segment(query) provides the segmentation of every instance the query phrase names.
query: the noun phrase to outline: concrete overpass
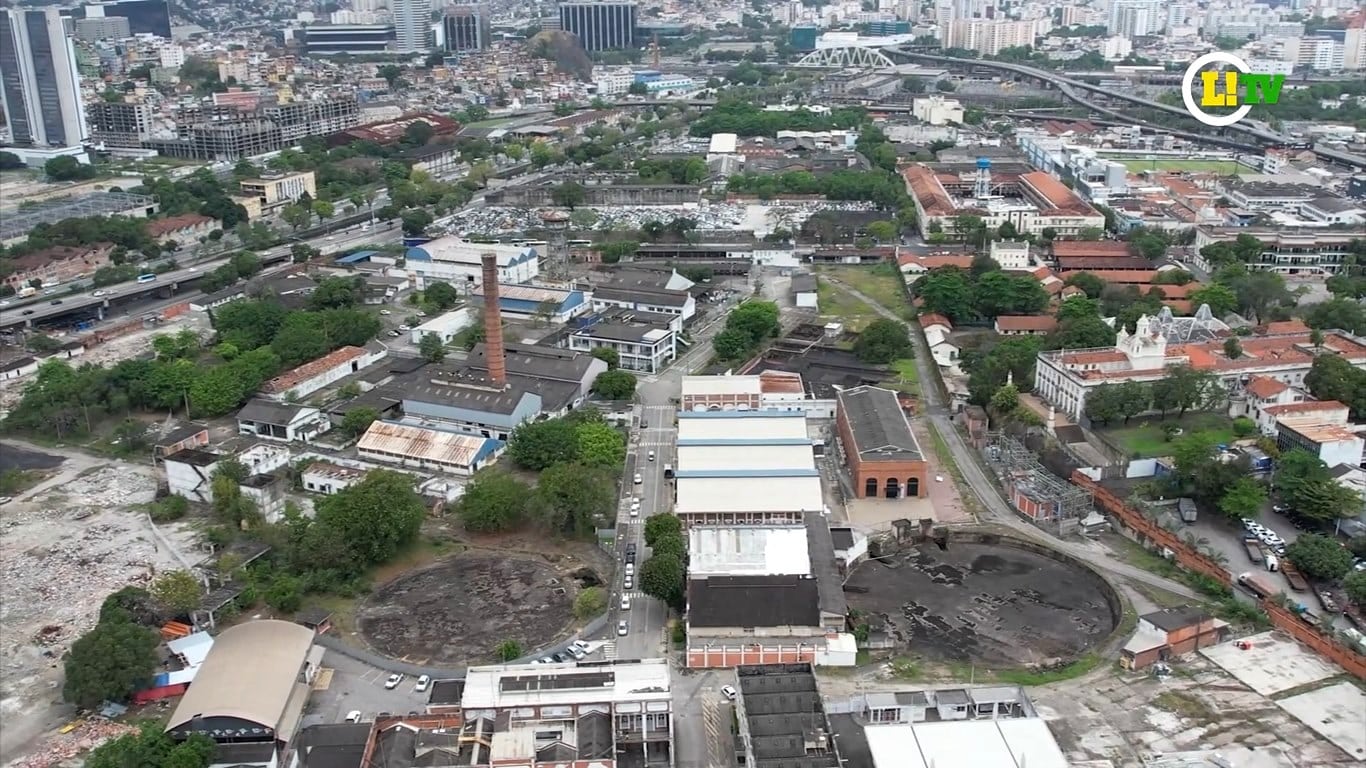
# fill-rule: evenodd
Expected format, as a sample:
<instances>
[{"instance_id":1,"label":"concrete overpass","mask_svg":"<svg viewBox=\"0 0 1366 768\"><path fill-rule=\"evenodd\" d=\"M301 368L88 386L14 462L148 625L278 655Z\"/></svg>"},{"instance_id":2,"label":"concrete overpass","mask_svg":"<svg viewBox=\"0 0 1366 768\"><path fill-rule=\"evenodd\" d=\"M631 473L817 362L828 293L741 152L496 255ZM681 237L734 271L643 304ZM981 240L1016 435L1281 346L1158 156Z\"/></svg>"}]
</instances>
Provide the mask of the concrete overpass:
<instances>
[{"instance_id":1,"label":"concrete overpass","mask_svg":"<svg viewBox=\"0 0 1366 768\"><path fill-rule=\"evenodd\" d=\"M0 314L0 331L20 327L31 328L37 324L64 316L93 314L102 320L119 304L145 298L150 294L160 294L169 298L176 295L182 288L192 285L205 275L229 260L225 258L199 264L159 275L156 281L145 283L125 283L100 290L109 294L97 297L90 291L73 295L46 297L38 302L7 308ZM398 231L391 226L382 229L356 233L324 236L302 241L327 253L335 253L373 242L380 237ZM257 253L264 266L291 260L292 243ZM186 298L199 292L194 291L185 293Z\"/></svg>"},{"instance_id":2,"label":"concrete overpass","mask_svg":"<svg viewBox=\"0 0 1366 768\"><path fill-rule=\"evenodd\" d=\"M1102 87L1056 73L1022 65L975 59L962 59L897 49L899 54L915 60L926 60L946 65L967 66L997 70L1039 80L1054 86L1067 98L1090 109L1131 122L1140 122L1119 112L1100 106L1083 92L1101 94L1107 97L1192 120L1191 116L1185 109L1131 94ZM1222 131L1246 136L1257 143L1252 145L1209 136L1214 129L1205 128L1206 133L1197 134L1170 131L1175 135L1237 149L1252 150L1267 146L1295 143L1292 138L1276 132L1261 129L1243 122L1224 127ZM1339 151L1318 143L1312 148L1316 154L1345 167L1366 170L1366 157Z\"/></svg>"}]
</instances>

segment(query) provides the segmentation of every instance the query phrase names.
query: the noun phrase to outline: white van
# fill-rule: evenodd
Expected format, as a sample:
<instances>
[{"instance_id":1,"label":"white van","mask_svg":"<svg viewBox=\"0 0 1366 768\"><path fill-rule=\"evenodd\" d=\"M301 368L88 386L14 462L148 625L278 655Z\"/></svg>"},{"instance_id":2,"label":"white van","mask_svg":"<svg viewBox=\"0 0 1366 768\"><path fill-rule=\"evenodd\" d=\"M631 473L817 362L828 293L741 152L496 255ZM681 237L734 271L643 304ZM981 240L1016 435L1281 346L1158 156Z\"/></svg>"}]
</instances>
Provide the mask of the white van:
<instances>
[{"instance_id":1,"label":"white van","mask_svg":"<svg viewBox=\"0 0 1366 768\"><path fill-rule=\"evenodd\" d=\"M1264 561L1266 569L1271 572L1275 572L1279 570L1279 564L1277 556L1273 553L1267 552L1264 557Z\"/></svg>"}]
</instances>

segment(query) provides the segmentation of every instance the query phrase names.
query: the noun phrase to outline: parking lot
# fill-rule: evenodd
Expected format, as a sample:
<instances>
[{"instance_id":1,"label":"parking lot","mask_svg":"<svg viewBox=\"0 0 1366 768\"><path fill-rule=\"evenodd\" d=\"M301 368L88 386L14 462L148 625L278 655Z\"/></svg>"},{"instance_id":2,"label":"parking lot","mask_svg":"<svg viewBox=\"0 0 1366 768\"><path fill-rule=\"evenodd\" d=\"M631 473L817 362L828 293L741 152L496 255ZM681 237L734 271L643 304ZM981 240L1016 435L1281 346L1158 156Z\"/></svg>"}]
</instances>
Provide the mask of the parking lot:
<instances>
[{"instance_id":1,"label":"parking lot","mask_svg":"<svg viewBox=\"0 0 1366 768\"><path fill-rule=\"evenodd\" d=\"M349 711L361 711L363 720L372 720L379 712L402 713L425 711L427 694L414 692L416 678L407 677L395 689L387 690L384 685L389 673L374 668L329 649L323 659L323 670L316 684L306 713L325 723L342 722Z\"/></svg>"}]
</instances>

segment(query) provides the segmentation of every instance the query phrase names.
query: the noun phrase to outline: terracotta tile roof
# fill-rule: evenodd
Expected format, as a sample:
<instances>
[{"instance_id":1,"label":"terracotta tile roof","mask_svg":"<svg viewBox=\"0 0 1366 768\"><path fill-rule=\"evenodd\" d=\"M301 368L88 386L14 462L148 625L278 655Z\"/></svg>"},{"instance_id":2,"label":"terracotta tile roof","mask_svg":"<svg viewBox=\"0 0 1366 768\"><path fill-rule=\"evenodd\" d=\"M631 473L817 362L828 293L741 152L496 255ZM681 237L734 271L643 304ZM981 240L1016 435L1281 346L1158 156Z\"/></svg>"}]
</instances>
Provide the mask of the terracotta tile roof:
<instances>
[{"instance_id":1,"label":"terracotta tile roof","mask_svg":"<svg viewBox=\"0 0 1366 768\"><path fill-rule=\"evenodd\" d=\"M1094 350L1064 354L1061 361L1067 365L1095 365L1115 363L1128 363L1128 357L1123 353L1117 350Z\"/></svg>"},{"instance_id":2,"label":"terracotta tile roof","mask_svg":"<svg viewBox=\"0 0 1366 768\"><path fill-rule=\"evenodd\" d=\"M1257 375L1250 378L1245 387L1246 391L1253 396L1263 400L1271 398L1289 389L1288 385L1276 379L1267 376Z\"/></svg>"},{"instance_id":3,"label":"terracotta tile roof","mask_svg":"<svg viewBox=\"0 0 1366 768\"><path fill-rule=\"evenodd\" d=\"M1334 400L1326 401L1312 401L1269 406L1264 409L1267 414L1275 416L1333 410L1347 408L1344 404Z\"/></svg>"},{"instance_id":4,"label":"terracotta tile roof","mask_svg":"<svg viewBox=\"0 0 1366 768\"><path fill-rule=\"evenodd\" d=\"M1128 243L1115 241L1055 241L1051 244L1054 257L1131 257L1131 252Z\"/></svg>"},{"instance_id":5,"label":"terracotta tile roof","mask_svg":"<svg viewBox=\"0 0 1366 768\"><path fill-rule=\"evenodd\" d=\"M969 254L944 254L921 256L909 253L898 255L898 263L900 267L915 266L926 271L943 266L953 266L962 269L970 268L973 257Z\"/></svg>"},{"instance_id":6,"label":"terracotta tile roof","mask_svg":"<svg viewBox=\"0 0 1366 768\"><path fill-rule=\"evenodd\" d=\"M923 166L912 166L902 173L911 193L923 208L926 215L935 216L953 215L956 207L933 171Z\"/></svg>"},{"instance_id":7,"label":"terracotta tile roof","mask_svg":"<svg viewBox=\"0 0 1366 768\"><path fill-rule=\"evenodd\" d=\"M1201 283L1193 281L1184 285L1164 284L1160 284L1138 285L1139 292L1145 294L1154 289L1160 289L1165 299L1187 299L1190 293L1204 287Z\"/></svg>"},{"instance_id":8,"label":"terracotta tile roof","mask_svg":"<svg viewBox=\"0 0 1366 768\"><path fill-rule=\"evenodd\" d=\"M1056 210L1077 215L1100 215L1097 211L1085 202L1064 184L1045 172L1033 172L1024 174L1019 177L1020 182L1028 187L1043 201Z\"/></svg>"},{"instance_id":9,"label":"terracotta tile roof","mask_svg":"<svg viewBox=\"0 0 1366 768\"><path fill-rule=\"evenodd\" d=\"M1156 274L1156 270L1118 270L1105 272L1089 272L1108 283L1126 285L1134 285L1151 284ZM1088 270L1075 270L1064 272L1060 275L1065 281L1076 275L1086 272Z\"/></svg>"},{"instance_id":10,"label":"terracotta tile roof","mask_svg":"<svg viewBox=\"0 0 1366 768\"><path fill-rule=\"evenodd\" d=\"M270 380L262 388L263 392L278 394L286 392L298 385L327 371L347 363L366 354L365 348L346 345L322 357L304 364Z\"/></svg>"},{"instance_id":11,"label":"terracotta tile roof","mask_svg":"<svg viewBox=\"0 0 1366 768\"><path fill-rule=\"evenodd\" d=\"M924 329L935 325L942 325L950 329L953 328L952 324L945 316L935 313L921 314L918 319L919 323Z\"/></svg>"},{"instance_id":12,"label":"terracotta tile roof","mask_svg":"<svg viewBox=\"0 0 1366 768\"><path fill-rule=\"evenodd\" d=\"M995 324L997 332L1006 333L1015 332L1048 333L1056 329L1058 324L1055 317L1044 315L1003 315L996 318Z\"/></svg>"},{"instance_id":13,"label":"terracotta tile roof","mask_svg":"<svg viewBox=\"0 0 1366 768\"><path fill-rule=\"evenodd\" d=\"M191 227L201 226L217 220L210 217L195 213L188 213L166 218L149 221L146 225L146 233L153 238L159 238L167 234Z\"/></svg>"},{"instance_id":14,"label":"terracotta tile roof","mask_svg":"<svg viewBox=\"0 0 1366 768\"><path fill-rule=\"evenodd\" d=\"M760 374L760 388L762 393L787 394L803 394L804 390L801 374L777 371L765 371Z\"/></svg>"},{"instance_id":15,"label":"terracotta tile roof","mask_svg":"<svg viewBox=\"0 0 1366 768\"><path fill-rule=\"evenodd\" d=\"M1268 323L1264 328L1264 333L1268 335L1285 334L1309 333L1311 329L1302 320L1294 319L1295 320Z\"/></svg>"},{"instance_id":16,"label":"terracotta tile roof","mask_svg":"<svg viewBox=\"0 0 1366 768\"><path fill-rule=\"evenodd\" d=\"M1060 256L1056 258L1060 271L1138 271L1151 269L1153 265L1149 260L1140 257L1128 256L1105 256L1101 257L1081 256Z\"/></svg>"}]
</instances>

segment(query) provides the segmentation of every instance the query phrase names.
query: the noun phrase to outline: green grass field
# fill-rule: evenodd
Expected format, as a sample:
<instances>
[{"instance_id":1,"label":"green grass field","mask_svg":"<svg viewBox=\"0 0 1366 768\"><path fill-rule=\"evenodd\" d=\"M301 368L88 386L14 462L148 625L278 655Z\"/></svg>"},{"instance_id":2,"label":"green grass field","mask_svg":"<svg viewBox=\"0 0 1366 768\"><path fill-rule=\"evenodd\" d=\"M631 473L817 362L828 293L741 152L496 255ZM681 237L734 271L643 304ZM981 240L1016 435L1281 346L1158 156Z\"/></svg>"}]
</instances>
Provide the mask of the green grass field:
<instances>
[{"instance_id":1,"label":"green grass field","mask_svg":"<svg viewBox=\"0 0 1366 768\"><path fill-rule=\"evenodd\" d=\"M1099 432L1137 458L1155 458L1170 455L1172 447L1162 429L1165 424L1175 424L1184 430L1183 435L1198 431L1215 433L1218 443L1229 444L1234 438L1230 419L1224 415L1212 413L1188 413L1183 419L1170 418L1162 421L1152 417L1137 417L1126 427L1101 428Z\"/></svg>"},{"instance_id":2,"label":"green grass field","mask_svg":"<svg viewBox=\"0 0 1366 768\"><path fill-rule=\"evenodd\" d=\"M1232 174L1249 170L1232 160L1208 160L1169 158L1161 157L1157 158L1129 155L1099 155L1104 159L1124 164L1130 173L1138 173L1151 170L1181 172L1212 172L1226 174Z\"/></svg>"}]
</instances>

